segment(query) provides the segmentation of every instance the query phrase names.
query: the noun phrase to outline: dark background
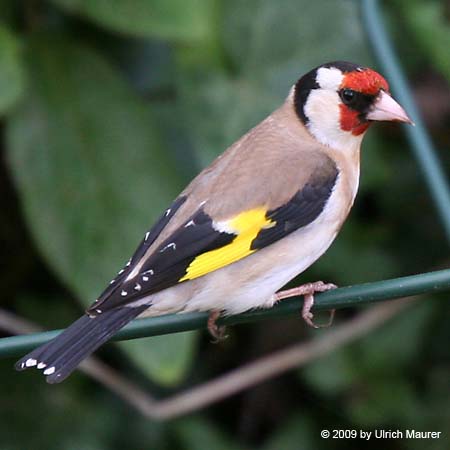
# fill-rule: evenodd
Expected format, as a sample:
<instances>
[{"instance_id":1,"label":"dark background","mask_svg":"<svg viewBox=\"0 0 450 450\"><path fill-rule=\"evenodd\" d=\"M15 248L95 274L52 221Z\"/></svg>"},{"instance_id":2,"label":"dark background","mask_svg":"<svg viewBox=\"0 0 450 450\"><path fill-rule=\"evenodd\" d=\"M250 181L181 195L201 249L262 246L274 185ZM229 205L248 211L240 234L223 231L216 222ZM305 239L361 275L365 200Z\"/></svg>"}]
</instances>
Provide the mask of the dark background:
<instances>
[{"instance_id":1,"label":"dark background","mask_svg":"<svg viewBox=\"0 0 450 450\"><path fill-rule=\"evenodd\" d=\"M125 262L149 226L196 172L283 101L290 87L301 74L326 61L342 59L377 68L361 21L358 1L262 0L168 0L88 1L77 0L29 1L0 1L0 75L1 151L0 178L1 307L49 329L65 327L90 303ZM428 295L381 328L311 364L267 382L192 415L164 423L147 420L103 386L78 373L59 386L48 386L37 372L15 373L12 358L0 360L0 449L9 449L254 449L274 450L336 448L361 448L361 441L322 440L319 433L322 428L442 431L448 435L437 441L392 440L381 443L385 449L441 449L447 446L450 418L449 309L444 295ZM428 271L449 266L448 245L420 171L399 125L373 126L363 144L361 186L354 210L331 250L298 281L324 280L346 285ZM313 335L298 318L229 328L229 340L214 346L205 332L183 333L106 346L99 353L103 360L159 398L210 379L245 362ZM450 78L450 5L446 0L395 0L383 3L389 29L445 168L449 168ZM350 309L338 312L337 323L357 313ZM365 447L380 448L381 442L372 440Z\"/></svg>"}]
</instances>

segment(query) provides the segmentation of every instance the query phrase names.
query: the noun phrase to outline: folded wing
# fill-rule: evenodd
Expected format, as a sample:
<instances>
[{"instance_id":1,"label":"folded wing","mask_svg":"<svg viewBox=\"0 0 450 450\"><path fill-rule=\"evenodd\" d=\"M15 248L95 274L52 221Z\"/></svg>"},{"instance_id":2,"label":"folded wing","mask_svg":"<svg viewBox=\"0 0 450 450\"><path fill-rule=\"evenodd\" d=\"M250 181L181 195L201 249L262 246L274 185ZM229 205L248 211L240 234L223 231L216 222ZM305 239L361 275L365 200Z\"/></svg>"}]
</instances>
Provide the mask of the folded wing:
<instances>
[{"instance_id":1,"label":"folded wing","mask_svg":"<svg viewBox=\"0 0 450 450\"><path fill-rule=\"evenodd\" d=\"M273 209L268 209L264 205L241 212L226 220L216 221L206 213L203 205L150 254L146 255L149 244L144 240L123 272L89 309L88 314L96 315L115 307L132 303L152 294L180 283L200 277L233 263L271 244L315 220L324 209L338 177L338 170L335 168L326 172L316 171L289 201ZM173 205L171 210L177 209Z\"/></svg>"}]
</instances>

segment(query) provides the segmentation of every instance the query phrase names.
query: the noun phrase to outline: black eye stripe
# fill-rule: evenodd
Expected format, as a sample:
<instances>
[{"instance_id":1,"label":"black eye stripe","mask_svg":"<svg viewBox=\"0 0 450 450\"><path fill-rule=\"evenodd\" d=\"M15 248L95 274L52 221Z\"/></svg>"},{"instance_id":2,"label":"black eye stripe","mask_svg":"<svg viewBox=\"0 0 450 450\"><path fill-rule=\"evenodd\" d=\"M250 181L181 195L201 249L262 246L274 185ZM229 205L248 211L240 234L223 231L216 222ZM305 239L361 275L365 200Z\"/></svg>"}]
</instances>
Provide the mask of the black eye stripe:
<instances>
[{"instance_id":1,"label":"black eye stripe","mask_svg":"<svg viewBox=\"0 0 450 450\"><path fill-rule=\"evenodd\" d=\"M339 91L339 95L343 103L350 108L362 114L367 113L370 109L374 101L376 96L372 95L367 95L357 91L350 89L342 89Z\"/></svg>"}]
</instances>

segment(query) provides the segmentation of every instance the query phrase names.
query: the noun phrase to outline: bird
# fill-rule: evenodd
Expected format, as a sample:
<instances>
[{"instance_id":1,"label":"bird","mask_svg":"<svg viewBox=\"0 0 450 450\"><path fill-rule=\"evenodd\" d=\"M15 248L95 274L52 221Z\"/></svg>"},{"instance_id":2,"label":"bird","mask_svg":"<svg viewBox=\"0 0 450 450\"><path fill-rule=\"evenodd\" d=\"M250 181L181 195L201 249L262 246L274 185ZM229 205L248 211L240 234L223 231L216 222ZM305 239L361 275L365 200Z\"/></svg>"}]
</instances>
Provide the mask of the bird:
<instances>
[{"instance_id":1,"label":"bird","mask_svg":"<svg viewBox=\"0 0 450 450\"><path fill-rule=\"evenodd\" d=\"M236 314L257 308L269 308L285 297L304 295L302 316L309 325L315 326L311 312L315 293L335 288L335 284L318 281L280 292L283 286L314 263L329 248L348 215L358 190L360 170L360 149L362 140L369 126L376 121L412 122L403 108L392 98L386 79L373 69L344 61L335 61L320 65L304 75L293 85L281 106L240 138L190 182L143 238L133 255L84 314L54 339L32 351L16 363L17 371L34 367L43 371L48 383L59 383L68 377L82 361L134 318L197 311L209 312L208 328L213 336L220 337L222 330L215 324L218 316Z\"/></svg>"}]
</instances>

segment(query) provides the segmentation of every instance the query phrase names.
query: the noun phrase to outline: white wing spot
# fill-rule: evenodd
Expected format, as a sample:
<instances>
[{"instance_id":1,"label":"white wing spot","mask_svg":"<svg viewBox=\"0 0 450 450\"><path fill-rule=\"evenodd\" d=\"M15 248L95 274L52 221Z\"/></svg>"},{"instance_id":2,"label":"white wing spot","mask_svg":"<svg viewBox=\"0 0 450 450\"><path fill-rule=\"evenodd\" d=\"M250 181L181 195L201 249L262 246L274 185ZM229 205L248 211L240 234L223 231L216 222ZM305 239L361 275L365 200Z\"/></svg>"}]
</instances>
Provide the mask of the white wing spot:
<instances>
[{"instance_id":1,"label":"white wing spot","mask_svg":"<svg viewBox=\"0 0 450 450\"><path fill-rule=\"evenodd\" d=\"M37 369L42 369L46 367L46 364L41 362L37 365Z\"/></svg>"},{"instance_id":2,"label":"white wing spot","mask_svg":"<svg viewBox=\"0 0 450 450\"><path fill-rule=\"evenodd\" d=\"M54 373L55 371L55 367L53 367L55 366L51 367L47 369L42 373L45 375L50 375Z\"/></svg>"},{"instance_id":3,"label":"white wing spot","mask_svg":"<svg viewBox=\"0 0 450 450\"><path fill-rule=\"evenodd\" d=\"M122 274L124 271L124 269L121 269L118 273L118 275Z\"/></svg>"},{"instance_id":4,"label":"white wing spot","mask_svg":"<svg viewBox=\"0 0 450 450\"><path fill-rule=\"evenodd\" d=\"M190 220L184 227L186 228L191 226L195 226L196 225L194 221L195 220Z\"/></svg>"},{"instance_id":5,"label":"white wing spot","mask_svg":"<svg viewBox=\"0 0 450 450\"><path fill-rule=\"evenodd\" d=\"M25 366L28 367L32 367L36 365L37 364L37 360L32 358L30 358L25 362Z\"/></svg>"},{"instance_id":6,"label":"white wing spot","mask_svg":"<svg viewBox=\"0 0 450 450\"><path fill-rule=\"evenodd\" d=\"M99 314L103 313L102 312L102 311L103 310L99 309L94 310Z\"/></svg>"},{"instance_id":7,"label":"white wing spot","mask_svg":"<svg viewBox=\"0 0 450 450\"><path fill-rule=\"evenodd\" d=\"M110 282L110 284L112 284L117 280L114 279L113 278ZM96 301L98 301L97 299Z\"/></svg>"},{"instance_id":8,"label":"white wing spot","mask_svg":"<svg viewBox=\"0 0 450 450\"><path fill-rule=\"evenodd\" d=\"M126 264L126 267L130 266L131 262L131 257Z\"/></svg>"},{"instance_id":9,"label":"white wing spot","mask_svg":"<svg viewBox=\"0 0 450 450\"><path fill-rule=\"evenodd\" d=\"M150 234L150 232L147 232L145 235L145 240L146 242Z\"/></svg>"},{"instance_id":10,"label":"white wing spot","mask_svg":"<svg viewBox=\"0 0 450 450\"><path fill-rule=\"evenodd\" d=\"M166 218L171 212L171 208L170 208L166 210L165 214Z\"/></svg>"},{"instance_id":11,"label":"white wing spot","mask_svg":"<svg viewBox=\"0 0 450 450\"><path fill-rule=\"evenodd\" d=\"M145 283L146 282L149 280L149 277L145 276L143 276L142 279Z\"/></svg>"},{"instance_id":12,"label":"white wing spot","mask_svg":"<svg viewBox=\"0 0 450 450\"><path fill-rule=\"evenodd\" d=\"M137 282L134 288L136 291L140 291L142 288L140 284L138 283Z\"/></svg>"},{"instance_id":13,"label":"white wing spot","mask_svg":"<svg viewBox=\"0 0 450 450\"><path fill-rule=\"evenodd\" d=\"M153 269L149 269L149 270L143 272L142 274L147 274L154 275L154 271Z\"/></svg>"},{"instance_id":14,"label":"white wing spot","mask_svg":"<svg viewBox=\"0 0 450 450\"><path fill-rule=\"evenodd\" d=\"M121 296L123 296L123 297L128 295L128 293L124 290L121 291Z\"/></svg>"},{"instance_id":15,"label":"white wing spot","mask_svg":"<svg viewBox=\"0 0 450 450\"><path fill-rule=\"evenodd\" d=\"M173 248L171 249L176 250L176 244L174 242L170 242L172 243L167 244L164 248L160 250L160 254L161 253L165 251L170 248Z\"/></svg>"}]
</instances>

